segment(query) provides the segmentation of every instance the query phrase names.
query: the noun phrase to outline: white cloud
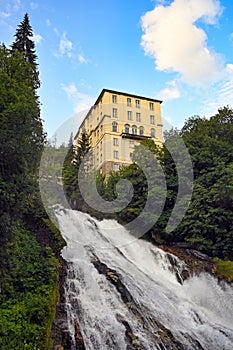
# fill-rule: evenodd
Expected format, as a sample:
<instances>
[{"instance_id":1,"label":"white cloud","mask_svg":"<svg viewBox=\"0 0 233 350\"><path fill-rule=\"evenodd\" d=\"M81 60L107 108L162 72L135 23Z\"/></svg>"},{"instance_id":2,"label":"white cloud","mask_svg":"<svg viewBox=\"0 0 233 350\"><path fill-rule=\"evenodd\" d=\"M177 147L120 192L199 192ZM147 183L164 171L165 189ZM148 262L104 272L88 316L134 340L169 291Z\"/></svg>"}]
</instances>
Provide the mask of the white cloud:
<instances>
[{"instance_id":1,"label":"white cloud","mask_svg":"<svg viewBox=\"0 0 233 350\"><path fill-rule=\"evenodd\" d=\"M79 62L82 63L87 64L88 62L88 60L81 54L79 54L78 57Z\"/></svg>"},{"instance_id":2,"label":"white cloud","mask_svg":"<svg viewBox=\"0 0 233 350\"><path fill-rule=\"evenodd\" d=\"M95 100L94 98L86 94L79 92L75 84L74 83L70 83L69 85L62 84L61 86L63 90L64 91L65 91L68 98L68 99L72 101L74 105L74 112L77 113L81 112L82 111L90 109L90 107L94 104Z\"/></svg>"},{"instance_id":3,"label":"white cloud","mask_svg":"<svg viewBox=\"0 0 233 350\"><path fill-rule=\"evenodd\" d=\"M193 85L204 85L216 81L222 77L223 71L221 56L210 50L207 46L207 36L204 30L195 25L196 21L200 19L206 23L211 24L215 24L222 11L219 0L174 0L169 6L157 5L155 9L146 13L142 18L142 24L143 32L141 44L146 54L152 56L155 60L156 69L163 71L171 71L179 73L182 79L187 83Z\"/></svg>"},{"instance_id":4,"label":"white cloud","mask_svg":"<svg viewBox=\"0 0 233 350\"><path fill-rule=\"evenodd\" d=\"M74 111L77 113L78 113L85 110L89 110L92 105L93 107L94 101L95 103L96 98L94 98L86 94L82 93L77 93L78 100L77 101L75 105Z\"/></svg>"},{"instance_id":5,"label":"white cloud","mask_svg":"<svg viewBox=\"0 0 233 350\"><path fill-rule=\"evenodd\" d=\"M8 12L1 11L0 14L0 18L4 19L11 16L12 15Z\"/></svg>"},{"instance_id":6,"label":"white cloud","mask_svg":"<svg viewBox=\"0 0 233 350\"><path fill-rule=\"evenodd\" d=\"M21 0L14 0L13 3L13 9L14 11L18 11L21 5Z\"/></svg>"},{"instance_id":7,"label":"white cloud","mask_svg":"<svg viewBox=\"0 0 233 350\"><path fill-rule=\"evenodd\" d=\"M30 6L32 10L36 10L38 7L38 3L31 2L30 5Z\"/></svg>"},{"instance_id":8,"label":"white cloud","mask_svg":"<svg viewBox=\"0 0 233 350\"><path fill-rule=\"evenodd\" d=\"M33 33L33 39L36 44L37 44L41 43L42 39L43 39L41 35L39 34Z\"/></svg>"},{"instance_id":9,"label":"white cloud","mask_svg":"<svg viewBox=\"0 0 233 350\"><path fill-rule=\"evenodd\" d=\"M68 99L71 99L77 96L77 92L78 92L76 87L74 83L71 83L71 84L67 86L63 84L61 85L63 90L66 92Z\"/></svg>"},{"instance_id":10,"label":"white cloud","mask_svg":"<svg viewBox=\"0 0 233 350\"><path fill-rule=\"evenodd\" d=\"M21 0L12 0L10 1L0 1L0 8L1 6L0 16L0 20L2 20L4 22L5 19L11 16L20 9L21 4ZM1 3L5 3L4 4L5 9L3 11L3 5Z\"/></svg>"},{"instance_id":11,"label":"white cloud","mask_svg":"<svg viewBox=\"0 0 233 350\"><path fill-rule=\"evenodd\" d=\"M53 30L57 37L58 36L59 38L59 32L57 28L55 27Z\"/></svg>"},{"instance_id":12,"label":"white cloud","mask_svg":"<svg viewBox=\"0 0 233 350\"><path fill-rule=\"evenodd\" d=\"M48 27L51 26L51 23L50 19L46 19L46 24Z\"/></svg>"},{"instance_id":13,"label":"white cloud","mask_svg":"<svg viewBox=\"0 0 233 350\"><path fill-rule=\"evenodd\" d=\"M167 83L167 85L169 86L159 92L157 95L159 99L163 99L161 100L165 101L173 99L176 99L180 97L180 93L179 88L178 88L175 80L173 80Z\"/></svg>"},{"instance_id":14,"label":"white cloud","mask_svg":"<svg viewBox=\"0 0 233 350\"><path fill-rule=\"evenodd\" d=\"M72 41L68 40L66 37L66 33L63 33L62 37L59 44L59 51L61 55L68 55L66 56L71 57L72 55L73 45Z\"/></svg>"},{"instance_id":15,"label":"white cloud","mask_svg":"<svg viewBox=\"0 0 233 350\"><path fill-rule=\"evenodd\" d=\"M216 114L219 108L229 105L232 109L233 107L233 66L232 69L231 76L229 76L229 79L218 83L209 90L206 95L202 104L201 113L207 117L208 117L212 116Z\"/></svg>"},{"instance_id":16,"label":"white cloud","mask_svg":"<svg viewBox=\"0 0 233 350\"><path fill-rule=\"evenodd\" d=\"M229 74L233 73L233 64L227 64L227 68L226 66L227 70L227 72L231 73Z\"/></svg>"}]
</instances>

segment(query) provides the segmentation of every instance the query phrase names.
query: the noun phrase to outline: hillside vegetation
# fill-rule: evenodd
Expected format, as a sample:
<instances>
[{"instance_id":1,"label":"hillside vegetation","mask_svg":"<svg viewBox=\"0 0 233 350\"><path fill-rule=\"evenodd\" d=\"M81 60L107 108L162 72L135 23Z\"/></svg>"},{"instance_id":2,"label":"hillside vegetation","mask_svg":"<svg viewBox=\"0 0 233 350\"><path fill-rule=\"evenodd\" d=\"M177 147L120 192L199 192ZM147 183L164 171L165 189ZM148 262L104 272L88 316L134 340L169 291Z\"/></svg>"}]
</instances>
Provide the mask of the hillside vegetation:
<instances>
[{"instance_id":1,"label":"hillside vegetation","mask_svg":"<svg viewBox=\"0 0 233 350\"><path fill-rule=\"evenodd\" d=\"M165 141L162 148L158 148L152 140L143 140L140 145L135 147L133 164L127 167L123 167L117 172L112 172L108 178L97 172L96 177L99 194L107 201L112 201L117 198L116 184L122 179L128 179L134 187L134 195L130 203L121 211L111 214L106 214L95 210L84 202L80 194L80 185L77 180L78 170L84 156L88 151L88 140L85 130L74 154L65 165L64 174L65 187L67 196L75 208L86 211L100 218L105 217L112 217L124 224L134 220L142 213L141 222L141 227L151 221L151 227L144 237L153 241L158 244L185 243L187 247L191 247L209 255L224 259L233 260L233 130L233 110L227 106L219 109L217 113L209 119L196 116L188 119L181 130L172 129L165 134ZM176 204L180 184L183 186L184 195L179 202L180 210L185 208L186 212L180 223L171 230L167 230L170 216ZM185 201L185 189L191 180L187 174L189 166L185 152L190 155L193 178L193 190L190 203ZM156 170L153 161L144 149L157 158L166 180L166 191L164 195L164 184L160 171ZM177 160L173 159L171 152L178 154L180 171L183 178L178 177ZM161 215L157 216L159 208L158 203L162 201L165 195L165 202ZM150 176L154 182L152 189L148 190L148 180ZM179 149L179 142L180 138L184 143L185 147ZM146 202L150 212L143 213ZM72 154L73 147L71 143L70 149ZM142 169L147 169L146 176ZM83 178L86 176L84 171Z\"/></svg>"},{"instance_id":2,"label":"hillside vegetation","mask_svg":"<svg viewBox=\"0 0 233 350\"><path fill-rule=\"evenodd\" d=\"M36 61L35 47L31 39L32 31L27 13L16 31L15 40L9 50L3 43L0 47L0 151L1 158L0 169L0 269L0 346L2 350L16 349L20 350L25 349L35 350L50 349L52 345L51 334L51 329L57 298L59 258L57 258L63 243L59 233L51 223L41 203L38 181L38 168L46 137L40 116L40 104L37 90L40 84Z\"/></svg>"}]
</instances>

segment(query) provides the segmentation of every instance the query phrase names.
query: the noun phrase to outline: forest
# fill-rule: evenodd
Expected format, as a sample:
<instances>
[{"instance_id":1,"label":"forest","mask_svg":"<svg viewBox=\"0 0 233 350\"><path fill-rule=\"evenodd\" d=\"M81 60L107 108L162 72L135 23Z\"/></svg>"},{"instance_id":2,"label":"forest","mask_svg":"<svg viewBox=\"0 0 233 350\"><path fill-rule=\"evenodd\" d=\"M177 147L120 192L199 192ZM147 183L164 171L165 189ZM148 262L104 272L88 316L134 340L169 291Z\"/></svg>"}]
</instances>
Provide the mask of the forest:
<instances>
[{"instance_id":1,"label":"forest","mask_svg":"<svg viewBox=\"0 0 233 350\"><path fill-rule=\"evenodd\" d=\"M60 261L59 257L61 248L64 244L59 232L51 222L41 202L38 181L38 169L41 155L46 142L46 135L43 129L43 123L40 116L40 102L37 93L40 83L34 43L31 39L33 34L27 13L15 32L15 40L9 49L4 44L0 44L0 100L0 196L0 268L0 348L4 350L15 349L28 349L32 350L50 349L52 345L51 334L51 328L55 312L55 305L57 301L58 277Z\"/></svg>"}]
</instances>

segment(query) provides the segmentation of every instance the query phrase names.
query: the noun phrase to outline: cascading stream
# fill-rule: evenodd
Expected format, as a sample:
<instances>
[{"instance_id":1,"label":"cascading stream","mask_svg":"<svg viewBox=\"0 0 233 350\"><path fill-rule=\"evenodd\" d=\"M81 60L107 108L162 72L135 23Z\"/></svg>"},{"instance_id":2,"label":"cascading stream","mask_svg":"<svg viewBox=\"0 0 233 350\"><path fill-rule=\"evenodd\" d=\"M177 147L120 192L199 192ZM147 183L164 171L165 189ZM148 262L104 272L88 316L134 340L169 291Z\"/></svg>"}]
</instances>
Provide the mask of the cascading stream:
<instances>
[{"instance_id":1,"label":"cascading stream","mask_svg":"<svg viewBox=\"0 0 233 350\"><path fill-rule=\"evenodd\" d=\"M62 256L68 263L68 277L66 287L66 299L69 328L75 350L75 320L77 320L84 340L86 350L161 349L185 349L229 350L233 349L233 291L232 286L226 283L218 283L217 279L206 273L192 277L180 283L181 277L177 279L183 267L183 263L177 258L159 249L148 242L136 239L114 220L104 220L100 222L83 213L57 207L55 211L61 232L67 243L62 252Z\"/></svg>"}]
</instances>

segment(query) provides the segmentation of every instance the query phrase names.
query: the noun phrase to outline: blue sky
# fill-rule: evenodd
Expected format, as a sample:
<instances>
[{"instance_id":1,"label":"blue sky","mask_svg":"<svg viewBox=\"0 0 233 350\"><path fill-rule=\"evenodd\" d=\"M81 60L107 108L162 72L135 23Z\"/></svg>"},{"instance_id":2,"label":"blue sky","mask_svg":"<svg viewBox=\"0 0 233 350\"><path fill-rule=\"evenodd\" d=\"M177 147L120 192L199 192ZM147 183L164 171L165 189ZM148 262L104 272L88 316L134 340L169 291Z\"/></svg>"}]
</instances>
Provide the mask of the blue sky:
<instances>
[{"instance_id":1,"label":"blue sky","mask_svg":"<svg viewBox=\"0 0 233 350\"><path fill-rule=\"evenodd\" d=\"M92 105L103 88L107 88L164 100L162 106L162 115L174 126L180 128L188 117L196 114L208 117L215 114L219 108L225 105L233 106L233 0L227 0L161 0L157 1L145 0L85 0L56 1L52 0L29 1L23 0L0 0L0 25L1 41L8 45L12 43L17 25L23 20L24 13L28 12L36 43L40 75L42 85L39 92L41 104L41 115L47 132L51 136L65 120Z\"/></svg>"}]
</instances>

